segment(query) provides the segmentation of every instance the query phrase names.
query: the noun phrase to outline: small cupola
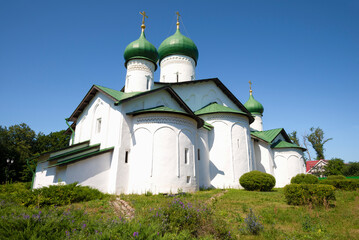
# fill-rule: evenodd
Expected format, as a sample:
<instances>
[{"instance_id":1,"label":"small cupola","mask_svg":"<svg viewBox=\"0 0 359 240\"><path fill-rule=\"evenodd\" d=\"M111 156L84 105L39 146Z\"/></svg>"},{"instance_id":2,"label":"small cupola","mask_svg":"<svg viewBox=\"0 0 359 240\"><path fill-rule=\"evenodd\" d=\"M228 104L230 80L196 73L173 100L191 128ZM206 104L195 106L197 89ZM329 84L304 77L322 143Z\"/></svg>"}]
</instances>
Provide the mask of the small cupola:
<instances>
[{"instance_id":1,"label":"small cupola","mask_svg":"<svg viewBox=\"0 0 359 240\"><path fill-rule=\"evenodd\" d=\"M195 68L197 64L199 54L198 49L194 42L189 38L185 36L180 32L179 14L177 11L177 29L175 33L171 36L165 39L161 44L158 49L159 57L159 64L161 69L160 80L162 82L177 82L190 81L195 79Z\"/></svg>"},{"instance_id":2,"label":"small cupola","mask_svg":"<svg viewBox=\"0 0 359 240\"><path fill-rule=\"evenodd\" d=\"M261 131L263 131L263 123L262 118L264 110L264 108L262 104L256 100L254 99L251 87L252 82L250 81L249 80L250 88L250 95L248 100L244 105L250 113L251 113L255 120L254 121L250 126L252 130Z\"/></svg>"},{"instance_id":3,"label":"small cupola","mask_svg":"<svg viewBox=\"0 0 359 240\"><path fill-rule=\"evenodd\" d=\"M149 17L147 16L144 11L140 13L143 17L141 28L141 33L140 38L130 43L126 48L124 52L125 66L127 69L126 79L125 92L135 92L151 90L153 86L154 76L154 71L157 69L158 53L155 47L146 39L145 34L145 18Z\"/></svg>"}]
</instances>

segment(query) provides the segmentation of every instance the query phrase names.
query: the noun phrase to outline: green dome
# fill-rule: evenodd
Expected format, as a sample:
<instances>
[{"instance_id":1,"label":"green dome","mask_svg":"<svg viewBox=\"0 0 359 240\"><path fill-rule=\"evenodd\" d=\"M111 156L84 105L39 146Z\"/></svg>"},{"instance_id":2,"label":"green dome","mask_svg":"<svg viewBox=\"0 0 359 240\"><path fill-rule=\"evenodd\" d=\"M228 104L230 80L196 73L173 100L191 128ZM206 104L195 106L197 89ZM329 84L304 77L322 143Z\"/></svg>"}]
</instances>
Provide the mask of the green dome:
<instances>
[{"instance_id":1,"label":"green dome","mask_svg":"<svg viewBox=\"0 0 359 240\"><path fill-rule=\"evenodd\" d=\"M155 68L157 68L158 53L156 49L145 37L144 31L143 30L139 38L139 39L136 40L130 43L126 48L124 52L125 66L126 67L128 61L134 59L143 59L148 60L154 63L155 64Z\"/></svg>"},{"instance_id":2,"label":"green dome","mask_svg":"<svg viewBox=\"0 0 359 240\"><path fill-rule=\"evenodd\" d=\"M256 100L254 98L252 94L251 94L248 100L244 105L251 114L255 114L262 115L264 111L263 105Z\"/></svg>"},{"instance_id":3,"label":"green dome","mask_svg":"<svg viewBox=\"0 0 359 240\"><path fill-rule=\"evenodd\" d=\"M184 55L192 58L195 62L197 65L198 55L199 55L197 47L191 39L185 36L180 33L179 29L176 30L175 34L174 34L163 41L158 49L159 57L160 61L167 56L172 55L178 54L179 55Z\"/></svg>"}]
</instances>

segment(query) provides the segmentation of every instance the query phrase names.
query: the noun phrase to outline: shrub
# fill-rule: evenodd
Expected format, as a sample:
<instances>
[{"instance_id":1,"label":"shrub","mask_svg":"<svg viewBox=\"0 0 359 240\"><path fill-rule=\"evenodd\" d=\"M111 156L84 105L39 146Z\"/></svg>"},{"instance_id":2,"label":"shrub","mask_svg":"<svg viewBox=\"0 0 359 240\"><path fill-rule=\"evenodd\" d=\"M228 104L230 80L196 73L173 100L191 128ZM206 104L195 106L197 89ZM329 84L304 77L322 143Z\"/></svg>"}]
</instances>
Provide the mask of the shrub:
<instances>
[{"instance_id":1,"label":"shrub","mask_svg":"<svg viewBox=\"0 0 359 240\"><path fill-rule=\"evenodd\" d=\"M274 177L272 175L258 171L252 171L242 175L239 180L240 183L243 188L249 191L270 191L275 185L276 181Z\"/></svg>"},{"instance_id":2,"label":"shrub","mask_svg":"<svg viewBox=\"0 0 359 240\"><path fill-rule=\"evenodd\" d=\"M291 183L298 184L316 184L320 181L319 180L316 176L309 174L298 174L291 179Z\"/></svg>"},{"instance_id":3,"label":"shrub","mask_svg":"<svg viewBox=\"0 0 359 240\"><path fill-rule=\"evenodd\" d=\"M289 184L284 187L284 194L288 204L293 205L304 205L309 204L318 205L322 205L326 203L330 200L335 200L335 189L332 185L312 184Z\"/></svg>"},{"instance_id":4,"label":"shrub","mask_svg":"<svg viewBox=\"0 0 359 240\"><path fill-rule=\"evenodd\" d=\"M341 175L331 175L326 178L329 180L345 180L346 179L345 176Z\"/></svg>"},{"instance_id":5,"label":"shrub","mask_svg":"<svg viewBox=\"0 0 359 240\"><path fill-rule=\"evenodd\" d=\"M98 190L85 186L81 186L76 183L65 185L52 185L48 187L39 188L32 191L27 183L17 183L13 184L0 185L0 199L11 201L25 206L35 207L50 206L58 206L71 204L71 203L87 201L98 199L102 199L107 195L102 193Z\"/></svg>"},{"instance_id":6,"label":"shrub","mask_svg":"<svg viewBox=\"0 0 359 240\"><path fill-rule=\"evenodd\" d=\"M359 188L359 181L355 179L333 179L335 180L329 179L324 179L319 182L321 184L325 184L334 186L337 189L339 189L347 191L354 191Z\"/></svg>"}]
</instances>

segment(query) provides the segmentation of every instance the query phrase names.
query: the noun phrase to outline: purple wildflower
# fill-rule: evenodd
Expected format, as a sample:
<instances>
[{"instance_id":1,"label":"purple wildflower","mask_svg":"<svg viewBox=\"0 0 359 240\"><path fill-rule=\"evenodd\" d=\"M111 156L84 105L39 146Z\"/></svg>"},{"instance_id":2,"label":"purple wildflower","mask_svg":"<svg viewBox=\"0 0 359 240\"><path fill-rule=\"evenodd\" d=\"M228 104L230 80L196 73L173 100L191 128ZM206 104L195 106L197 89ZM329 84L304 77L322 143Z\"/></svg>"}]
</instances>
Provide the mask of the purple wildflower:
<instances>
[{"instance_id":1,"label":"purple wildflower","mask_svg":"<svg viewBox=\"0 0 359 240\"><path fill-rule=\"evenodd\" d=\"M139 235L139 233L138 232L134 232L133 235L133 237L135 237Z\"/></svg>"}]
</instances>

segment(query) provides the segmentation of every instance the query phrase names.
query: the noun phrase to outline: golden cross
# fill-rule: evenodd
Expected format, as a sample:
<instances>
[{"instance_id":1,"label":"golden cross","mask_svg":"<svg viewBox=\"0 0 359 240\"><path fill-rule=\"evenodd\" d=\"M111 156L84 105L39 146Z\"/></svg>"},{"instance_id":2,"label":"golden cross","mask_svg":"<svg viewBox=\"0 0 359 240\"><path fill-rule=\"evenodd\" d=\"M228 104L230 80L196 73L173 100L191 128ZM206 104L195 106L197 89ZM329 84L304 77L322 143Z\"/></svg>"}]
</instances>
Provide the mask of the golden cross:
<instances>
[{"instance_id":1,"label":"golden cross","mask_svg":"<svg viewBox=\"0 0 359 240\"><path fill-rule=\"evenodd\" d=\"M149 18L148 17L145 12L145 11L139 13L143 16L142 23L143 25L145 22L145 18Z\"/></svg>"},{"instance_id":2,"label":"golden cross","mask_svg":"<svg viewBox=\"0 0 359 240\"><path fill-rule=\"evenodd\" d=\"M177 29L179 29L179 24L180 26L179 19L180 15L178 11L176 13L177 17L177 21L176 26L177 24Z\"/></svg>"},{"instance_id":3,"label":"golden cross","mask_svg":"<svg viewBox=\"0 0 359 240\"><path fill-rule=\"evenodd\" d=\"M252 83L253 82L249 81L250 89L250 94L252 94L252 90L251 87Z\"/></svg>"}]
</instances>

